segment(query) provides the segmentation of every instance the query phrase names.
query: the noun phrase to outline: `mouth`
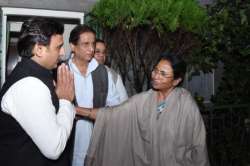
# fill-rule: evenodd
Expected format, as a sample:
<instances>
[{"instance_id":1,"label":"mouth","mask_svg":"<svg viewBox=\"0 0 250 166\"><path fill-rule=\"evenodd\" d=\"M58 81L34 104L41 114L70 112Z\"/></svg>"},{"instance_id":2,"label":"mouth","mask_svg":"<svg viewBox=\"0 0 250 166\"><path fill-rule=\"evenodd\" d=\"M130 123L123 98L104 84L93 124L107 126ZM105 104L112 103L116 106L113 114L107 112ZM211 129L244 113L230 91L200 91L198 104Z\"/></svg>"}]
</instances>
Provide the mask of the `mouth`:
<instances>
[{"instance_id":1,"label":"mouth","mask_svg":"<svg viewBox=\"0 0 250 166\"><path fill-rule=\"evenodd\" d=\"M91 54L87 54L87 57L92 58L94 56Z\"/></svg>"},{"instance_id":2,"label":"mouth","mask_svg":"<svg viewBox=\"0 0 250 166\"><path fill-rule=\"evenodd\" d=\"M151 84L153 87L154 87L158 85L159 83L153 80L152 79Z\"/></svg>"},{"instance_id":3,"label":"mouth","mask_svg":"<svg viewBox=\"0 0 250 166\"><path fill-rule=\"evenodd\" d=\"M158 80L153 79L151 82L154 84L159 84L161 82Z\"/></svg>"},{"instance_id":4,"label":"mouth","mask_svg":"<svg viewBox=\"0 0 250 166\"><path fill-rule=\"evenodd\" d=\"M66 56L64 55L60 55L57 59L57 61L58 63L64 60Z\"/></svg>"}]
</instances>

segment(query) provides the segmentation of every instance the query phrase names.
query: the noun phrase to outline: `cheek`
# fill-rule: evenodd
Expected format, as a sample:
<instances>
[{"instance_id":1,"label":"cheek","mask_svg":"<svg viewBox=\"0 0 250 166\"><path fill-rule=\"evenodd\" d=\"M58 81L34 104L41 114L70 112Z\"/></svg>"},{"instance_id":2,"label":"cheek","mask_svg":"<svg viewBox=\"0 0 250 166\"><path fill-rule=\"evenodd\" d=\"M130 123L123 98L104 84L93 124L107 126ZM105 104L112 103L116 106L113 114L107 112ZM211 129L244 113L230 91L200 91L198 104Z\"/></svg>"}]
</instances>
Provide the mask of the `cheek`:
<instances>
[{"instance_id":1,"label":"cheek","mask_svg":"<svg viewBox=\"0 0 250 166\"><path fill-rule=\"evenodd\" d=\"M55 52L53 53L55 57L59 56L60 54L60 50L55 50L57 51L53 51Z\"/></svg>"},{"instance_id":2,"label":"cheek","mask_svg":"<svg viewBox=\"0 0 250 166\"><path fill-rule=\"evenodd\" d=\"M73 51L76 53L79 53L84 51L84 48L77 48L79 47L75 48Z\"/></svg>"},{"instance_id":3,"label":"cheek","mask_svg":"<svg viewBox=\"0 0 250 166\"><path fill-rule=\"evenodd\" d=\"M59 55L65 55L65 51L64 48L61 48L59 51Z\"/></svg>"},{"instance_id":4,"label":"cheek","mask_svg":"<svg viewBox=\"0 0 250 166\"><path fill-rule=\"evenodd\" d=\"M158 84L159 85L162 87L171 87L172 85L172 81L166 80L161 80L163 81L159 81Z\"/></svg>"},{"instance_id":5,"label":"cheek","mask_svg":"<svg viewBox=\"0 0 250 166\"><path fill-rule=\"evenodd\" d=\"M53 52L53 55L54 59L58 59L59 56L60 58L60 52L61 54L60 50L57 50Z\"/></svg>"},{"instance_id":6,"label":"cheek","mask_svg":"<svg viewBox=\"0 0 250 166\"><path fill-rule=\"evenodd\" d=\"M154 76L152 72L151 74L151 80L155 79L154 78Z\"/></svg>"},{"instance_id":7,"label":"cheek","mask_svg":"<svg viewBox=\"0 0 250 166\"><path fill-rule=\"evenodd\" d=\"M164 83L164 87L170 88L173 87L173 82L171 81Z\"/></svg>"},{"instance_id":8,"label":"cheek","mask_svg":"<svg viewBox=\"0 0 250 166\"><path fill-rule=\"evenodd\" d=\"M96 55L97 58L101 58L101 56L99 53L97 54Z\"/></svg>"}]
</instances>

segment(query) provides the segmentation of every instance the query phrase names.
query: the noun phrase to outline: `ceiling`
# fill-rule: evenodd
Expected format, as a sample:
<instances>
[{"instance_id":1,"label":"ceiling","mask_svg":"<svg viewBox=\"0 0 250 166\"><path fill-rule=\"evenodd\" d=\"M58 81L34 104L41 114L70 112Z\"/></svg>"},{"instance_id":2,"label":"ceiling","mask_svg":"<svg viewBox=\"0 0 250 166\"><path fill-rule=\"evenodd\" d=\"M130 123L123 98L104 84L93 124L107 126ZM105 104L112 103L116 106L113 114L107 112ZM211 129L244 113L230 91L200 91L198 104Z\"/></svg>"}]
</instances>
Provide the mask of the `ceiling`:
<instances>
[{"instance_id":1,"label":"ceiling","mask_svg":"<svg viewBox=\"0 0 250 166\"><path fill-rule=\"evenodd\" d=\"M0 0L0 6L5 7L12 7L29 8L42 9L61 10L70 11L83 12L87 13L90 11L97 0Z\"/></svg>"},{"instance_id":2,"label":"ceiling","mask_svg":"<svg viewBox=\"0 0 250 166\"><path fill-rule=\"evenodd\" d=\"M83 12L87 13L92 10L93 5L99 0L0 0L0 6L7 7L12 7L29 8L42 9L61 10L70 11ZM210 3L215 0L199 0L201 4L205 5Z\"/></svg>"}]
</instances>

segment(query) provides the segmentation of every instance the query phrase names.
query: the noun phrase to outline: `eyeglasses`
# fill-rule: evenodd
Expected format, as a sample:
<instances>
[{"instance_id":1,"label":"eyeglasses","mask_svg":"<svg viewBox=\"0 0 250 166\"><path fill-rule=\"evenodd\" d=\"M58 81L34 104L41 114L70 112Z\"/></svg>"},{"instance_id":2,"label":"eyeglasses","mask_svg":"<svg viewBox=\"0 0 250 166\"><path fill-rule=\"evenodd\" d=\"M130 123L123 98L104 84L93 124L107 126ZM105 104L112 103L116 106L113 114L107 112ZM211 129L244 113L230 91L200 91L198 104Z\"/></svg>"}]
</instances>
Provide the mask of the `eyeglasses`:
<instances>
[{"instance_id":1,"label":"eyeglasses","mask_svg":"<svg viewBox=\"0 0 250 166\"><path fill-rule=\"evenodd\" d=\"M107 54L105 53L107 52L103 51L96 49L95 52L95 54Z\"/></svg>"},{"instance_id":2,"label":"eyeglasses","mask_svg":"<svg viewBox=\"0 0 250 166\"><path fill-rule=\"evenodd\" d=\"M159 74L162 78L172 78L173 76L173 74L167 73L164 71L159 70L156 68L154 68L152 72L153 75Z\"/></svg>"}]
</instances>

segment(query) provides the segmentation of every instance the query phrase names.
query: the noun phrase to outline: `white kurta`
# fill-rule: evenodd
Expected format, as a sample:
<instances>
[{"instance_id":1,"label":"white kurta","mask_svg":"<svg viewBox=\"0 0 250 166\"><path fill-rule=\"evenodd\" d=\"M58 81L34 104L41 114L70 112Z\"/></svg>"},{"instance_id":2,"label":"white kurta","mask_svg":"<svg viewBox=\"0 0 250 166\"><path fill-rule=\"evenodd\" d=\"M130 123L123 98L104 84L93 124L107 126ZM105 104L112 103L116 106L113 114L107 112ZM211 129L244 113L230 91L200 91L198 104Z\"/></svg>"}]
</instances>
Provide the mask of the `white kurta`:
<instances>
[{"instance_id":1,"label":"white kurta","mask_svg":"<svg viewBox=\"0 0 250 166\"><path fill-rule=\"evenodd\" d=\"M72 128L73 122L75 116L75 112L74 107L69 101L63 99L59 100L59 110L57 114L54 106L52 102L51 97L50 91L46 85L40 80L34 77L26 77L16 82L16 83L11 86L5 94L2 99L1 105L2 109L5 113L10 114L22 127L26 133L30 136L33 141L37 146L44 156L50 159L54 159L58 158L63 151L65 147Z\"/></svg>"},{"instance_id":2,"label":"white kurta","mask_svg":"<svg viewBox=\"0 0 250 166\"><path fill-rule=\"evenodd\" d=\"M93 85L91 72L93 72L98 66L98 64L94 57L88 65L88 67L86 75L82 75L75 64L72 61L72 59L69 60L69 66L74 75L75 90L76 98L78 106L88 108L93 108ZM93 124L91 121L85 120L78 120L76 124L75 137L74 149L73 156L73 161L72 165L75 166L83 166L84 164L84 160L86 155L90 140L91 134L92 134ZM108 71L108 92L106 102L106 106L110 106L117 105L120 103L119 99L119 95L115 89L115 85L113 81L110 73Z\"/></svg>"},{"instance_id":3,"label":"white kurta","mask_svg":"<svg viewBox=\"0 0 250 166\"><path fill-rule=\"evenodd\" d=\"M121 77L120 74L119 74L114 70L113 69L106 66L104 67L106 67L108 72L112 75L112 78L115 84L115 88L117 92L119 95L119 99L120 103L121 103L127 100L128 98L127 92L124 85Z\"/></svg>"}]
</instances>

